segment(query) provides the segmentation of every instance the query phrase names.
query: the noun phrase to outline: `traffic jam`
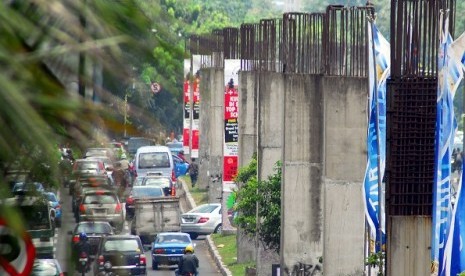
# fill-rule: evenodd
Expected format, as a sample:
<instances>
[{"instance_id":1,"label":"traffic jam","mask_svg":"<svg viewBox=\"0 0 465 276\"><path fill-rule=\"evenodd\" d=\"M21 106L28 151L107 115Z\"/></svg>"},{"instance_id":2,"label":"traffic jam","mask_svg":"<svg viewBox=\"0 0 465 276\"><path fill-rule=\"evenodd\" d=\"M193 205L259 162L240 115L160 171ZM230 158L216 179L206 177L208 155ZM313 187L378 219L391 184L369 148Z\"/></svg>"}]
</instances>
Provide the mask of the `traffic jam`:
<instances>
[{"instance_id":1,"label":"traffic jam","mask_svg":"<svg viewBox=\"0 0 465 276\"><path fill-rule=\"evenodd\" d=\"M70 148L60 148L61 160L59 165L61 187L57 189L50 188L44 183L35 182L28 179L26 172L16 172L10 181L11 197L1 199L0 205L15 208L24 219L28 238L15 250L3 256L9 256L9 266L0 266L0 274L11 273L11 269L19 271L31 270L31 275L69 275L73 272L77 275L148 275L150 270L160 270L159 266L170 268L167 275L191 275L181 273L177 266L185 254L194 252L196 244L193 240L199 236L221 231L221 216L219 204L202 206L183 214L177 190L179 186L178 177L188 173L189 164L175 148L164 145L140 144L130 153L126 144L113 142L101 147L88 147L80 158L75 158ZM1 245L14 243L8 243L8 232L0 226ZM57 250L58 246L57 241L65 239L63 249ZM35 256L34 261L29 264L23 260ZM65 238L61 229L65 227L72 230L65 231ZM205 212L209 215L203 215L198 212Z\"/></svg>"}]
</instances>

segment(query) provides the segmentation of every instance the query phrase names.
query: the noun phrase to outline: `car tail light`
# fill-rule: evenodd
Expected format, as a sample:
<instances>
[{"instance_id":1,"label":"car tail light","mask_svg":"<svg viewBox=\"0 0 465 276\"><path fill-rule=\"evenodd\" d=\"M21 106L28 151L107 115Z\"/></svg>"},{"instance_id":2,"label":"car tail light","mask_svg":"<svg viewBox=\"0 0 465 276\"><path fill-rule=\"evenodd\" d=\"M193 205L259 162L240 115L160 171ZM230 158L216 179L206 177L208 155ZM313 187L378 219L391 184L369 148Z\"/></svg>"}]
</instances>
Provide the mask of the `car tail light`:
<instances>
[{"instance_id":1,"label":"car tail light","mask_svg":"<svg viewBox=\"0 0 465 276\"><path fill-rule=\"evenodd\" d=\"M134 198L131 196L129 196L126 200L126 204L130 204L130 205L134 203Z\"/></svg>"},{"instance_id":2,"label":"car tail light","mask_svg":"<svg viewBox=\"0 0 465 276\"><path fill-rule=\"evenodd\" d=\"M74 235L72 239L73 244L74 243L78 243L80 239L79 240L79 235Z\"/></svg>"},{"instance_id":3,"label":"car tail light","mask_svg":"<svg viewBox=\"0 0 465 276\"><path fill-rule=\"evenodd\" d=\"M79 209L81 213L85 213L86 211L86 209L84 205L82 204L80 204Z\"/></svg>"},{"instance_id":4,"label":"car tail light","mask_svg":"<svg viewBox=\"0 0 465 276\"><path fill-rule=\"evenodd\" d=\"M171 178L173 182L176 182L176 177L175 172L176 171L172 170Z\"/></svg>"},{"instance_id":5,"label":"car tail light","mask_svg":"<svg viewBox=\"0 0 465 276\"><path fill-rule=\"evenodd\" d=\"M98 258L99 265L102 266L104 265L104 256L102 255L101 254Z\"/></svg>"},{"instance_id":6,"label":"car tail light","mask_svg":"<svg viewBox=\"0 0 465 276\"><path fill-rule=\"evenodd\" d=\"M146 265L146 256L142 254L140 256L140 265Z\"/></svg>"},{"instance_id":7,"label":"car tail light","mask_svg":"<svg viewBox=\"0 0 465 276\"><path fill-rule=\"evenodd\" d=\"M156 254L164 254L165 252L165 250L161 248L157 249L155 249L154 252Z\"/></svg>"},{"instance_id":8,"label":"car tail light","mask_svg":"<svg viewBox=\"0 0 465 276\"><path fill-rule=\"evenodd\" d=\"M176 189L174 185L171 187L171 194L169 195L173 196L176 196Z\"/></svg>"},{"instance_id":9,"label":"car tail light","mask_svg":"<svg viewBox=\"0 0 465 276\"><path fill-rule=\"evenodd\" d=\"M210 219L207 217L201 217L198 221L198 223L204 223L208 221Z\"/></svg>"},{"instance_id":10,"label":"car tail light","mask_svg":"<svg viewBox=\"0 0 465 276\"><path fill-rule=\"evenodd\" d=\"M54 208L57 209L61 209L61 205L58 205Z\"/></svg>"},{"instance_id":11,"label":"car tail light","mask_svg":"<svg viewBox=\"0 0 465 276\"><path fill-rule=\"evenodd\" d=\"M121 204L119 203L118 202L115 208L115 213L117 213L121 212Z\"/></svg>"}]
</instances>

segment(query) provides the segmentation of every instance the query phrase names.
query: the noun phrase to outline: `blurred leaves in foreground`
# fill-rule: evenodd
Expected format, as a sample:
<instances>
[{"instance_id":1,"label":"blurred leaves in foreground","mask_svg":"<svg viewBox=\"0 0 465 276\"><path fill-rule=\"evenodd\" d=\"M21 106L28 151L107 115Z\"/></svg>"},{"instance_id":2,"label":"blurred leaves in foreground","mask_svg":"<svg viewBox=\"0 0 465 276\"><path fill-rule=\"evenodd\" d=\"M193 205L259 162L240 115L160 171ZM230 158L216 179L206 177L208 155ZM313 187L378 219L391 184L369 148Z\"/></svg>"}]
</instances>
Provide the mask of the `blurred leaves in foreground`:
<instances>
[{"instance_id":1,"label":"blurred leaves in foreground","mask_svg":"<svg viewBox=\"0 0 465 276\"><path fill-rule=\"evenodd\" d=\"M3 184L7 184L11 171L23 170L30 173L26 176L49 186L57 186L56 178L59 159L58 145L67 144L76 148L82 147L94 138L96 132L105 133L105 125L111 125L112 117L106 115L110 108L106 108L101 102L111 96L111 91L105 91L97 77L99 72L106 71L123 81L130 75L127 71L133 69L124 61L122 48L131 49L133 54L150 54L150 49L146 49L137 42L147 32L148 20L133 1L43 0L45 1L3 1L0 5L0 66L2 70L0 77L0 164ZM102 99L98 104L92 100L97 98ZM5 193L9 189L1 189L0 193Z\"/></svg>"}]
</instances>

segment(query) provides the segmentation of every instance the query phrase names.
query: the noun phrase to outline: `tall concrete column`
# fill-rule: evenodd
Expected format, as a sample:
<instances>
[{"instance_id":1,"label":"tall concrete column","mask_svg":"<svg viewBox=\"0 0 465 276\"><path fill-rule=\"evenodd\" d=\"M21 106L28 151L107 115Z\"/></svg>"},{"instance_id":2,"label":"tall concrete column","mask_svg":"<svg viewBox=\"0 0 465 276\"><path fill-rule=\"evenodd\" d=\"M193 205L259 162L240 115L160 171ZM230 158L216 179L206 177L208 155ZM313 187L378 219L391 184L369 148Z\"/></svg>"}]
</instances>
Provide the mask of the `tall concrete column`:
<instances>
[{"instance_id":1,"label":"tall concrete column","mask_svg":"<svg viewBox=\"0 0 465 276\"><path fill-rule=\"evenodd\" d=\"M321 262L323 254L323 189L321 180L323 161L323 118L322 114L323 92L320 86L321 76L316 76L291 74L285 76L284 105L284 125L283 162L281 196L281 273L285 275L300 275L301 270L312 273L308 275L321 275L323 268Z\"/></svg>"},{"instance_id":2,"label":"tall concrete column","mask_svg":"<svg viewBox=\"0 0 465 276\"><path fill-rule=\"evenodd\" d=\"M367 162L366 151L367 115L367 78L331 77L324 77L322 83L324 103L324 171L323 181L324 191L324 245L323 270L325 275L362 275L364 268L364 212L362 186Z\"/></svg>"},{"instance_id":3,"label":"tall concrete column","mask_svg":"<svg viewBox=\"0 0 465 276\"><path fill-rule=\"evenodd\" d=\"M258 113L258 146L257 150L258 166L258 180L265 180L270 175L274 173L273 169L276 162L282 159L283 134L284 88L283 76L281 73L269 72L261 72L259 78L258 101L259 112ZM262 243L258 242L257 247L257 275L270 276L272 264L279 264L279 255L272 250L264 250Z\"/></svg>"},{"instance_id":4,"label":"tall concrete column","mask_svg":"<svg viewBox=\"0 0 465 276\"><path fill-rule=\"evenodd\" d=\"M247 166L252 158L253 153L257 152L257 124L258 108L257 104L258 72L249 72L239 71L239 116L238 120L239 128L238 154L239 168ZM237 230L237 259L238 263L242 263L249 262L256 259L256 254L255 239L245 235L244 231L240 227Z\"/></svg>"},{"instance_id":5,"label":"tall concrete column","mask_svg":"<svg viewBox=\"0 0 465 276\"><path fill-rule=\"evenodd\" d=\"M224 73L222 68L210 68L201 70L202 79L200 92L202 100L201 107L201 117L200 133L203 133L200 137L199 168L199 175L198 188L208 188L209 202L220 202L220 198L222 193L222 184L221 179L222 167L223 135L224 121L223 123L224 103L223 99L224 93Z\"/></svg>"}]
</instances>

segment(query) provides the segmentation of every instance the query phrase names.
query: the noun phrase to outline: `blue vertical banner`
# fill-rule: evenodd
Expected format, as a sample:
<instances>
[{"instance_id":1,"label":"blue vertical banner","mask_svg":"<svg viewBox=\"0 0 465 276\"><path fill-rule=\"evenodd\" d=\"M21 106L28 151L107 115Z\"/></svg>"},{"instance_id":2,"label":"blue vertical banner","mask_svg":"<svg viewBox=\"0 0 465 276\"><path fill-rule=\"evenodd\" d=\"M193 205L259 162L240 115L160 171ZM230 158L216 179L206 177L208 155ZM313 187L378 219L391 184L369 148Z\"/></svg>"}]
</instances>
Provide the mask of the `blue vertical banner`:
<instances>
[{"instance_id":1,"label":"blue vertical banner","mask_svg":"<svg viewBox=\"0 0 465 276\"><path fill-rule=\"evenodd\" d=\"M456 275L465 272L465 250L464 246L465 238L465 192L463 189L463 183L464 179L461 175L457 191L456 202L452 209L452 216L445 248L444 264L445 275ZM450 86L452 97L454 97L456 91L463 77L463 73L465 68L465 32L455 41L451 44L448 52L449 54L448 83Z\"/></svg>"},{"instance_id":2,"label":"blue vertical banner","mask_svg":"<svg viewBox=\"0 0 465 276\"><path fill-rule=\"evenodd\" d=\"M384 202L380 199L380 192L383 180L385 168L386 146L386 81L390 73L390 45L386 39L381 34L372 20L368 20L367 31L369 43L369 104L368 102L369 112L367 138L367 166L364 181L363 189L366 219L370 227L370 237L372 241L377 241L377 251L384 242L384 208L380 202Z\"/></svg>"},{"instance_id":3,"label":"blue vertical banner","mask_svg":"<svg viewBox=\"0 0 465 276\"><path fill-rule=\"evenodd\" d=\"M445 20L440 20L440 41L438 55L438 79L437 110L436 129L435 180L433 192L433 213L432 246L432 274L443 275L450 275L450 266L452 239L450 238L454 231L453 228L454 225L452 215L451 192L451 166L453 145L457 124L455 117L453 102L456 90L460 82L463 75L462 69L456 61L450 56L451 50L452 38L449 33L448 14L440 14L445 16Z\"/></svg>"}]
</instances>

